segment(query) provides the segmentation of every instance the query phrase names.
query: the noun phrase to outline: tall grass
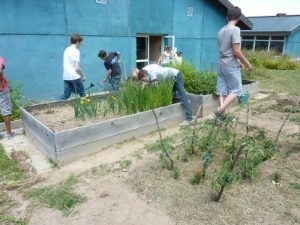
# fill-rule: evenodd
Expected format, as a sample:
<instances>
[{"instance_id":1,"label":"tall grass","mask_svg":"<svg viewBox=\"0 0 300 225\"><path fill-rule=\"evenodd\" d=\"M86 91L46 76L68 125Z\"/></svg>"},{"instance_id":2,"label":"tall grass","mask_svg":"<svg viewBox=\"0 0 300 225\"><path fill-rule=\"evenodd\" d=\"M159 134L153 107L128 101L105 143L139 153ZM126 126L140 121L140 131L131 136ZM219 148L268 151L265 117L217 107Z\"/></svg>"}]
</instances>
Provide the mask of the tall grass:
<instances>
[{"instance_id":1,"label":"tall grass","mask_svg":"<svg viewBox=\"0 0 300 225\"><path fill-rule=\"evenodd\" d=\"M269 52L265 51L259 51L243 50L244 53L254 67L275 70L293 70L297 69L298 65L297 62L293 61L291 57L287 55L278 56L278 52L270 50Z\"/></svg>"},{"instance_id":2,"label":"tall grass","mask_svg":"<svg viewBox=\"0 0 300 225\"><path fill-rule=\"evenodd\" d=\"M139 85L135 83L126 83L121 87L121 91L115 100L118 107L122 109L118 111L125 111L127 115L139 112L145 111L156 108L169 105L172 103L172 94L173 82L169 81L161 81L155 85L148 85L143 88Z\"/></svg>"}]
</instances>

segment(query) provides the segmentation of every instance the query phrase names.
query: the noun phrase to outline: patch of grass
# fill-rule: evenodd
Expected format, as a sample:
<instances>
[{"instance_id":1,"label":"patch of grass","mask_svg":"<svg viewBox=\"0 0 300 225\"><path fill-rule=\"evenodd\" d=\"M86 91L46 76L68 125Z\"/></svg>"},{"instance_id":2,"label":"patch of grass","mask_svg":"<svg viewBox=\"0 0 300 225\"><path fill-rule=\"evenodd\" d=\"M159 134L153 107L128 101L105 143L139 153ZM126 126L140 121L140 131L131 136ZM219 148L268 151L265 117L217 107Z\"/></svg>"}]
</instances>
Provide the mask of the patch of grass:
<instances>
[{"instance_id":1,"label":"patch of grass","mask_svg":"<svg viewBox=\"0 0 300 225\"><path fill-rule=\"evenodd\" d=\"M290 183L290 187L297 190L300 190L300 183L295 183L297 182L293 183Z\"/></svg>"},{"instance_id":2,"label":"patch of grass","mask_svg":"<svg viewBox=\"0 0 300 225\"><path fill-rule=\"evenodd\" d=\"M50 163L52 167L58 167L58 163L53 160L54 159L48 158L48 162Z\"/></svg>"},{"instance_id":3,"label":"patch of grass","mask_svg":"<svg viewBox=\"0 0 300 225\"><path fill-rule=\"evenodd\" d=\"M17 219L17 218L7 215L1 214L0 217L0 224L7 225L26 225L28 224L28 220L27 219L21 218Z\"/></svg>"},{"instance_id":4,"label":"patch of grass","mask_svg":"<svg viewBox=\"0 0 300 225\"><path fill-rule=\"evenodd\" d=\"M263 91L265 89L272 90L276 90L282 92L282 91L287 92L292 95L300 96L299 82L300 84L300 70L298 69L296 70L288 70L282 71L284 70L279 70L275 71L275 70L271 71L271 75L269 79L265 80L260 80L260 87Z\"/></svg>"},{"instance_id":5,"label":"patch of grass","mask_svg":"<svg viewBox=\"0 0 300 225\"><path fill-rule=\"evenodd\" d=\"M280 182L282 178L281 174L277 171L271 174L271 180L275 182L275 183L279 183Z\"/></svg>"},{"instance_id":6,"label":"patch of grass","mask_svg":"<svg viewBox=\"0 0 300 225\"><path fill-rule=\"evenodd\" d=\"M26 177L25 173L19 167L16 161L13 159L8 158L8 157L5 153L3 146L0 143L0 182L9 183L17 182L18 181L24 180Z\"/></svg>"},{"instance_id":7,"label":"patch of grass","mask_svg":"<svg viewBox=\"0 0 300 225\"><path fill-rule=\"evenodd\" d=\"M71 213L73 208L78 204L84 202L87 198L77 193L74 190L74 185L75 185L77 181L77 176L73 175L68 178L68 179L57 186L51 187L47 187L34 189L29 191L27 194L29 197L37 200L42 203L51 208L55 208L62 211L66 214L67 214Z\"/></svg>"},{"instance_id":8,"label":"patch of grass","mask_svg":"<svg viewBox=\"0 0 300 225\"><path fill-rule=\"evenodd\" d=\"M132 163L132 161L127 159L123 159L125 160L119 161L119 165L121 169L126 168L128 168Z\"/></svg>"},{"instance_id":9,"label":"patch of grass","mask_svg":"<svg viewBox=\"0 0 300 225\"><path fill-rule=\"evenodd\" d=\"M298 124L299 126L300 124L300 116L297 116L290 119L290 121L292 121Z\"/></svg>"}]
</instances>

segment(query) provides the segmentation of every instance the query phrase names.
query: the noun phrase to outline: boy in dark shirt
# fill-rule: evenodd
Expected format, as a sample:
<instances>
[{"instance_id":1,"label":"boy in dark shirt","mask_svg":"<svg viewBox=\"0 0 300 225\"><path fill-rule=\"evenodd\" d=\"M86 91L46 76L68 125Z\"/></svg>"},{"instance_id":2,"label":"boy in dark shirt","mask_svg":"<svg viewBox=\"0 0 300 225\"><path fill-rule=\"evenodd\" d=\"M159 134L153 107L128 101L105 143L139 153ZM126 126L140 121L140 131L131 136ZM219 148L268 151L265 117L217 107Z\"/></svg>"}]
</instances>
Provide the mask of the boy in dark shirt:
<instances>
[{"instance_id":1,"label":"boy in dark shirt","mask_svg":"<svg viewBox=\"0 0 300 225\"><path fill-rule=\"evenodd\" d=\"M119 83L121 79L121 69L119 63L119 52L110 52L108 55L105 50L100 50L97 56L103 60L104 60L104 65L107 71L107 73L105 79L102 81L105 82L108 80L111 85L113 91L119 91Z\"/></svg>"}]
</instances>

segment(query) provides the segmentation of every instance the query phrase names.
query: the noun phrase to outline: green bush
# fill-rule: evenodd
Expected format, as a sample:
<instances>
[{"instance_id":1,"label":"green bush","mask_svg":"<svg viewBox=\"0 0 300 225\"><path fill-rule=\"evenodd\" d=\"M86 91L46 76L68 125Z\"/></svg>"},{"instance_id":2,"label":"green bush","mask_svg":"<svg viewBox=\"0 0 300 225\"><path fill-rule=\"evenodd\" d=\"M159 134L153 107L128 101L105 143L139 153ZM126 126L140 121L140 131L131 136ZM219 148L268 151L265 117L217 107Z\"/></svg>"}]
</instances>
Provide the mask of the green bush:
<instances>
[{"instance_id":1,"label":"green bush","mask_svg":"<svg viewBox=\"0 0 300 225\"><path fill-rule=\"evenodd\" d=\"M183 74L184 78L184 83L186 91L191 93L198 94L214 94L216 90L216 83L217 77L216 73L212 72L202 72L198 71L194 65L183 60L182 64L177 65L173 66L180 71Z\"/></svg>"}]
</instances>

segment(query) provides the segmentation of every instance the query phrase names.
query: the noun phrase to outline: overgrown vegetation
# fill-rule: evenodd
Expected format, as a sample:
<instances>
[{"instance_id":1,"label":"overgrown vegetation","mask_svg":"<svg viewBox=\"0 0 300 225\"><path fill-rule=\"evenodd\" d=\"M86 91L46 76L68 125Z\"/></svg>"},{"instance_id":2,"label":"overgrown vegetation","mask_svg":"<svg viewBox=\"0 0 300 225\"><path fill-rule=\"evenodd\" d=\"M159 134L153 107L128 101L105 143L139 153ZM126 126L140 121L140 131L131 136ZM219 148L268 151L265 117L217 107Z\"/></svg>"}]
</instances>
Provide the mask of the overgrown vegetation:
<instances>
[{"instance_id":1,"label":"overgrown vegetation","mask_svg":"<svg viewBox=\"0 0 300 225\"><path fill-rule=\"evenodd\" d=\"M5 153L3 146L0 143L0 183L13 183L22 180L26 179L26 176L24 172L19 167L17 163L14 159L10 159Z\"/></svg>"},{"instance_id":2,"label":"overgrown vegetation","mask_svg":"<svg viewBox=\"0 0 300 225\"><path fill-rule=\"evenodd\" d=\"M42 203L51 208L55 208L62 211L66 214L67 214L71 213L75 206L80 203L84 202L87 198L79 194L74 191L74 185L75 185L77 181L77 176L73 175L68 178L68 179L57 186L46 187L42 188L35 188L29 191L28 191L27 195L31 198L35 199Z\"/></svg>"},{"instance_id":3,"label":"overgrown vegetation","mask_svg":"<svg viewBox=\"0 0 300 225\"><path fill-rule=\"evenodd\" d=\"M187 92L195 94L215 94L216 88L216 84L217 76L215 72L204 72L198 71L194 65L186 61L184 61L180 64L176 64L174 67L180 71L183 75L184 79L185 88Z\"/></svg>"},{"instance_id":4,"label":"overgrown vegetation","mask_svg":"<svg viewBox=\"0 0 300 225\"><path fill-rule=\"evenodd\" d=\"M278 54L274 51L268 51L270 52L264 51L259 51L243 50L244 53L251 63L255 68L263 68L273 70L294 70L298 67L297 62L293 61L291 57L287 55L278 56Z\"/></svg>"}]
</instances>

